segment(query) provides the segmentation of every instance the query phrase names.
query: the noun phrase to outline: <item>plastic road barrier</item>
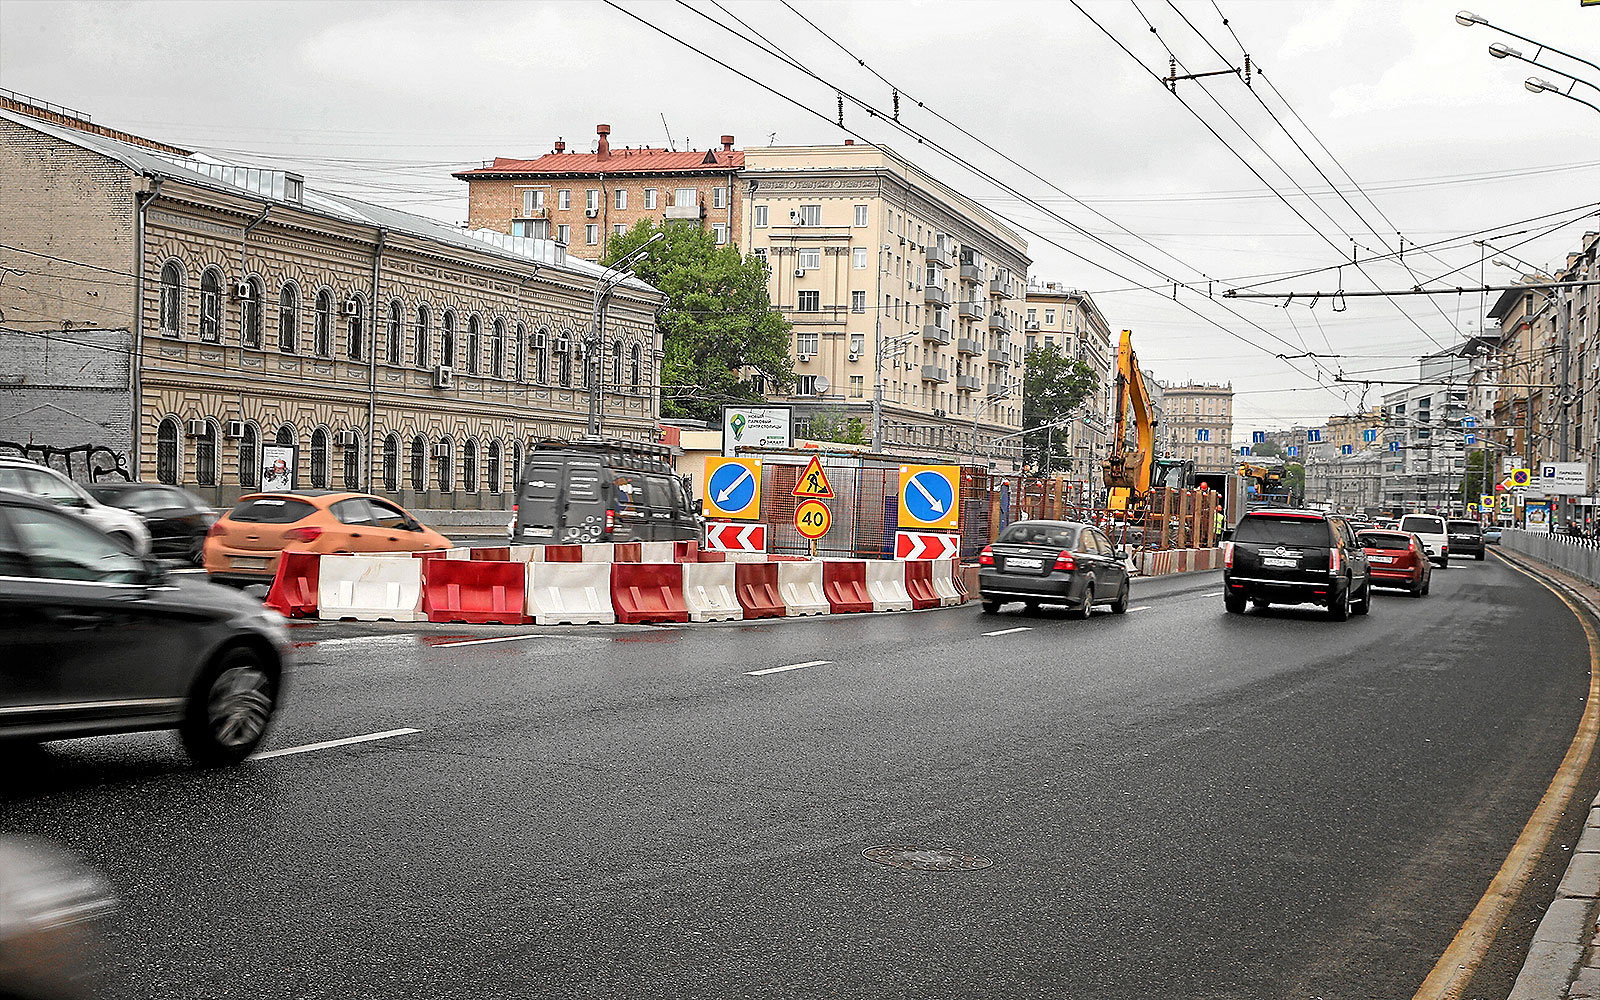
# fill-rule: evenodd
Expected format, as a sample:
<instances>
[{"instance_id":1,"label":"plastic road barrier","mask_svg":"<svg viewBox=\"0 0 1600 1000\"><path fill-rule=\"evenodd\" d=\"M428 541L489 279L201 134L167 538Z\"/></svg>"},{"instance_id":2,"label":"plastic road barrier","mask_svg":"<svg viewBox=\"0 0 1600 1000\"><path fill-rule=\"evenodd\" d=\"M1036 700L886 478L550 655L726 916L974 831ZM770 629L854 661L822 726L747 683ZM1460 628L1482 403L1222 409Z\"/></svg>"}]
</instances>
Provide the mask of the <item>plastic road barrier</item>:
<instances>
[{"instance_id":1,"label":"plastic road barrier","mask_svg":"<svg viewBox=\"0 0 1600 1000\"><path fill-rule=\"evenodd\" d=\"M697 540L673 541L674 560L678 562L696 562L699 549L699 544Z\"/></svg>"},{"instance_id":2,"label":"plastic road barrier","mask_svg":"<svg viewBox=\"0 0 1600 1000\"><path fill-rule=\"evenodd\" d=\"M769 561L768 553L762 552L728 551L724 553L727 562L736 563L765 563Z\"/></svg>"},{"instance_id":3,"label":"plastic road barrier","mask_svg":"<svg viewBox=\"0 0 1600 1000\"><path fill-rule=\"evenodd\" d=\"M734 565L735 573L736 595L745 619L773 618L786 616L786 608L779 591L778 564L741 562Z\"/></svg>"},{"instance_id":4,"label":"plastic road barrier","mask_svg":"<svg viewBox=\"0 0 1600 1000\"><path fill-rule=\"evenodd\" d=\"M543 559L547 562L580 562L585 561L583 558L584 548L581 544L573 544L569 545L547 545L543 547Z\"/></svg>"},{"instance_id":5,"label":"plastic road barrier","mask_svg":"<svg viewBox=\"0 0 1600 1000\"><path fill-rule=\"evenodd\" d=\"M410 622L422 618L422 574L426 563L408 556L354 555L328 555L322 557L319 568L318 601L319 616L326 620L345 620Z\"/></svg>"},{"instance_id":6,"label":"plastic road barrier","mask_svg":"<svg viewBox=\"0 0 1600 1000\"><path fill-rule=\"evenodd\" d=\"M500 547L474 547L470 549L470 559L480 561L507 561L511 559L509 546Z\"/></svg>"},{"instance_id":7,"label":"plastic road barrier","mask_svg":"<svg viewBox=\"0 0 1600 1000\"><path fill-rule=\"evenodd\" d=\"M724 563L728 562L729 553L702 549L692 554L693 558L686 559L684 564L705 563Z\"/></svg>"},{"instance_id":8,"label":"plastic road barrier","mask_svg":"<svg viewBox=\"0 0 1600 1000\"><path fill-rule=\"evenodd\" d=\"M933 562L928 560L903 561L903 580L905 588L912 601L914 610L924 610L941 606L941 599L933 586Z\"/></svg>"},{"instance_id":9,"label":"plastic road barrier","mask_svg":"<svg viewBox=\"0 0 1600 1000\"><path fill-rule=\"evenodd\" d=\"M263 603L287 617L316 617L317 611L320 554L296 550L285 550L280 553L276 574Z\"/></svg>"},{"instance_id":10,"label":"plastic road barrier","mask_svg":"<svg viewBox=\"0 0 1600 1000\"><path fill-rule=\"evenodd\" d=\"M831 609L823 587L823 563L818 561L785 561L776 563L778 586L787 616L805 616L829 614Z\"/></svg>"},{"instance_id":11,"label":"plastic road barrier","mask_svg":"<svg viewBox=\"0 0 1600 1000\"><path fill-rule=\"evenodd\" d=\"M648 541L639 543L640 549L640 557L637 561L645 563L667 563L676 561L675 556L675 543L670 541Z\"/></svg>"},{"instance_id":12,"label":"plastic road barrier","mask_svg":"<svg viewBox=\"0 0 1600 1000\"><path fill-rule=\"evenodd\" d=\"M581 561L586 562L607 563L627 560L618 560L615 556L616 543L582 543L581 548Z\"/></svg>"},{"instance_id":13,"label":"plastic road barrier","mask_svg":"<svg viewBox=\"0 0 1600 1000\"><path fill-rule=\"evenodd\" d=\"M956 587L956 582L959 572L958 560L952 559L933 560L932 581L933 588L942 606L953 606L963 602L963 597Z\"/></svg>"},{"instance_id":14,"label":"plastic road barrier","mask_svg":"<svg viewBox=\"0 0 1600 1000\"><path fill-rule=\"evenodd\" d=\"M873 601L866 588L866 562L857 560L826 560L822 564L823 592L832 613L848 613L869 612L874 610Z\"/></svg>"},{"instance_id":15,"label":"plastic road barrier","mask_svg":"<svg viewBox=\"0 0 1600 1000\"><path fill-rule=\"evenodd\" d=\"M448 560L433 560L428 563L423 578L423 606L429 621L443 622L526 624L530 619L526 611L526 567L522 563Z\"/></svg>"},{"instance_id":16,"label":"plastic road barrier","mask_svg":"<svg viewBox=\"0 0 1600 1000\"><path fill-rule=\"evenodd\" d=\"M508 546L508 556L511 561L526 562L540 562L544 561L543 545L524 545L520 544Z\"/></svg>"},{"instance_id":17,"label":"plastic road barrier","mask_svg":"<svg viewBox=\"0 0 1600 1000\"><path fill-rule=\"evenodd\" d=\"M605 564L528 562L526 566L527 610L537 624L612 624L617 620L611 601L610 583L611 567Z\"/></svg>"},{"instance_id":18,"label":"plastic road barrier","mask_svg":"<svg viewBox=\"0 0 1600 1000\"><path fill-rule=\"evenodd\" d=\"M618 622L628 624L688 622L688 612L684 602L683 579L685 566L681 564L612 563L610 582L612 604Z\"/></svg>"},{"instance_id":19,"label":"plastic road barrier","mask_svg":"<svg viewBox=\"0 0 1600 1000\"><path fill-rule=\"evenodd\" d=\"M618 562L630 562L635 563L642 562L642 543L638 542L615 543L613 561Z\"/></svg>"},{"instance_id":20,"label":"plastic road barrier","mask_svg":"<svg viewBox=\"0 0 1600 1000\"><path fill-rule=\"evenodd\" d=\"M866 587L873 605L873 611L907 611L913 608L913 602L907 590L902 562L874 560L865 562Z\"/></svg>"},{"instance_id":21,"label":"plastic road barrier","mask_svg":"<svg viewBox=\"0 0 1600 1000\"><path fill-rule=\"evenodd\" d=\"M468 547L455 547L450 549L417 551L412 554L417 558L426 560L433 559L466 560L470 557L471 551Z\"/></svg>"},{"instance_id":22,"label":"plastic road barrier","mask_svg":"<svg viewBox=\"0 0 1600 1000\"><path fill-rule=\"evenodd\" d=\"M730 563L698 563L683 565L683 594L690 622L701 622L739 620L744 615L736 593L736 567Z\"/></svg>"}]
</instances>

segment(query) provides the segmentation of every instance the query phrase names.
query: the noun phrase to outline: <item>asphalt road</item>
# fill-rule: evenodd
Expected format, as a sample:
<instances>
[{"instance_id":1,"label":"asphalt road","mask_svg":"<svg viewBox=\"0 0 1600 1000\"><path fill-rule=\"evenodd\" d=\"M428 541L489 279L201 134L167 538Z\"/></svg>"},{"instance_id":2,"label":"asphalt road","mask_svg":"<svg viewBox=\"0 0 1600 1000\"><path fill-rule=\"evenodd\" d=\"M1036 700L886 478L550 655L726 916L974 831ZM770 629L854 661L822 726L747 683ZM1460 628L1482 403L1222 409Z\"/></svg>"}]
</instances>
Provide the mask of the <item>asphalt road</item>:
<instances>
[{"instance_id":1,"label":"asphalt road","mask_svg":"<svg viewBox=\"0 0 1600 1000\"><path fill-rule=\"evenodd\" d=\"M1583 708L1589 662L1580 624L1555 596L1493 559L1437 572L1429 599L1382 594L1370 616L1335 625L1308 608L1224 616L1217 576L1140 583L1130 615L980 614L975 606L933 612L687 628L532 629L322 624L300 630L306 646L271 746L282 748L409 727L418 733L252 762L226 773L192 772L164 733L58 743L0 758L5 828L60 840L105 872L123 900L107 942L119 997L781 997L1410 998L1488 884L1565 754ZM862 852L883 844L981 855L991 867L955 873L908 872L867 861ZM1517 961L1514 929L1471 995L1503 995ZM1541 877L1513 923L1530 929L1550 879Z\"/></svg>"}]
</instances>

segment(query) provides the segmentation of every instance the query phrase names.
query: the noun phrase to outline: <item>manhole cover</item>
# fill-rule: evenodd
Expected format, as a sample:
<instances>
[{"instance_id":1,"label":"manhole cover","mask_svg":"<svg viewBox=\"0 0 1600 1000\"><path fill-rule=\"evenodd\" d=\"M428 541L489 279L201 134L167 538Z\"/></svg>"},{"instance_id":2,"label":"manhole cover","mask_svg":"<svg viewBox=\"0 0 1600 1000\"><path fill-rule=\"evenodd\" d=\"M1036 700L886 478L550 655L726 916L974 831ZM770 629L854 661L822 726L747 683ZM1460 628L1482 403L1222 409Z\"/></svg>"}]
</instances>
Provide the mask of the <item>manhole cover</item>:
<instances>
[{"instance_id":1,"label":"manhole cover","mask_svg":"<svg viewBox=\"0 0 1600 1000\"><path fill-rule=\"evenodd\" d=\"M863 851L863 856L870 861L908 871L950 872L973 871L989 868L993 862L982 856L964 853L940 847L921 847L896 845L873 846Z\"/></svg>"}]
</instances>

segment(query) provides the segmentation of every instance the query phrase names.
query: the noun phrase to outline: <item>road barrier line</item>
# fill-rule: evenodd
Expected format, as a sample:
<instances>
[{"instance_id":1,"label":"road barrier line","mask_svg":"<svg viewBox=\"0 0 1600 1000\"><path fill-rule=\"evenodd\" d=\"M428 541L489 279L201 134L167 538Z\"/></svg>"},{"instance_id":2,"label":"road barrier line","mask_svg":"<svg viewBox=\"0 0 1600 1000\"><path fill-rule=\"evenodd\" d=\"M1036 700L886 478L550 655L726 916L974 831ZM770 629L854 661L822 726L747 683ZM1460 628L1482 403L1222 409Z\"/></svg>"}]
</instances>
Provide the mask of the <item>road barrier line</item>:
<instances>
[{"instance_id":1,"label":"road barrier line","mask_svg":"<svg viewBox=\"0 0 1600 1000\"><path fill-rule=\"evenodd\" d=\"M834 661L818 660L820 661L810 661L794 664L746 672L746 676L760 676L828 664Z\"/></svg>"},{"instance_id":2,"label":"road barrier line","mask_svg":"<svg viewBox=\"0 0 1600 1000\"><path fill-rule=\"evenodd\" d=\"M417 733L421 731L414 728L403 728L358 736L321 742L255 754L251 759L262 760L381 740Z\"/></svg>"},{"instance_id":3,"label":"road barrier line","mask_svg":"<svg viewBox=\"0 0 1600 1000\"><path fill-rule=\"evenodd\" d=\"M987 637L1001 636L1023 632L1031 630L1032 627L1023 626L983 633Z\"/></svg>"}]
</instances>

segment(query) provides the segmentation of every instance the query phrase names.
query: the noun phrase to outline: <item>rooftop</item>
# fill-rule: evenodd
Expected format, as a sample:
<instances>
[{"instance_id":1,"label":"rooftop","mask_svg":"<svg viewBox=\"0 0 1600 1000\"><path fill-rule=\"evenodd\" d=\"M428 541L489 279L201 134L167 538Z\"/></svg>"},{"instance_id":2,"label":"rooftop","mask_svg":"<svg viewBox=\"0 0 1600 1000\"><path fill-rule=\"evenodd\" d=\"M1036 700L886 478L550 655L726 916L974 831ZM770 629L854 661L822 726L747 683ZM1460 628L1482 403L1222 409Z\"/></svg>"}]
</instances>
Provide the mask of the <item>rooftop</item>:
<instances>
[{"instance_id":1,"label":"rooftop","mask_svg":"<svg viewBox=\"0 0 1600 1000\"><path fill-rule=\"evenodd\" d=\"M736 172L744 167L744 152L733 148L734 136L721 136L721 148L700 151L645 147L612 148L609 141L610 127L604 124L597 126L596 150L583 153L567 150L564 140L557 140L553 151L531 159L497 157L479 168L453 173L454 178L465 180L526 178L538 176L609 175L724 173Z\"/></svg>"}]
</instances>

